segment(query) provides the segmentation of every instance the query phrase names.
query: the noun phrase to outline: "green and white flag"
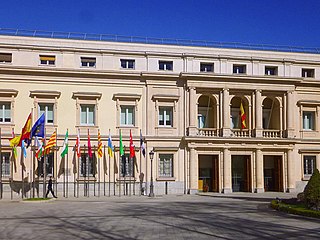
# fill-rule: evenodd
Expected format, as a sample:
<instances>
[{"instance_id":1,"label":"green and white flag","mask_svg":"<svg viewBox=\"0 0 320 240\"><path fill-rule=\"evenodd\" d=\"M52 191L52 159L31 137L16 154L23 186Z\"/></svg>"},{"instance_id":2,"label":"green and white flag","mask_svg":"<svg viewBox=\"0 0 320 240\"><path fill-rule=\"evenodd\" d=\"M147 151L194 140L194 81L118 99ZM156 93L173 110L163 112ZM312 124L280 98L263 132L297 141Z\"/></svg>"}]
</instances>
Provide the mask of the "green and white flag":
<instances>
[{"instance_id":1,"label":"green and white flag","mask_svg":"<svg viewBox=\"0 0 320 240\"><path fill-rule=\"evenodd\" d=\"M61 154L62 159L68 152L68 131L67 129L66 133L63 145L63 150Z\"/></svg>"}]
</instances>

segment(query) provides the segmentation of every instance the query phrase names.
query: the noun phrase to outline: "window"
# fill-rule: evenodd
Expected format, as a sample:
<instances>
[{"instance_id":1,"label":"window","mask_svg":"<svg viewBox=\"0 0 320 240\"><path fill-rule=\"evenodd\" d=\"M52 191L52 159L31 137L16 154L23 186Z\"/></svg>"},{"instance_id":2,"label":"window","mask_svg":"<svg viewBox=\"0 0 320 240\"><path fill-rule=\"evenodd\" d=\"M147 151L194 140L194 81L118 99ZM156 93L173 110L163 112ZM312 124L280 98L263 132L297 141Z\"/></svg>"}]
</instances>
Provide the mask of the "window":
<instances>
[{"instance_id":1,"label":"window","mask_svg":"<svg viewBox=\"0 0 320 240\"><path fill-rule=\"evenodd\" d=\"M11 63L12 61L12 54L10 53L0 53L0 63Z\"/></svg>"},{"instance_id":2,"label":"window","mask_svg":"<svg viewBox=\"0 0 320 240\"><path fill-rule=\"evenodd\" d=\"M314 127L315 120L314 122L315 116L315 112L305 111L303 113L303 130L315 130L315 125Z\"/></svg>"},{"instance_id":3,"label":"window","mask_svg":"<svg viewBox=\"0 0 320 240\"><path fill-rule=\"evenodd\" d=\"M314 78L314 76L315 70L313 69L302 69L302 77L307 78Z\"/></svg>"},{"instance_id":4,"label":"window","mask_svg":"<svg viewBox=\"0 0 320 240\"><path fill-rule=\"evenodd\" d=\"M55 56L45 56L41 55L40 58L40 64L43 65L55 65Z\"/></svg>"},{"instance_id":5,"label":"window","mask_svg":"<svg viewBox=\"0 0 320 240\"><path fill-rule=\"evenodd\" d=\"M54 122L54 104L41 104L43 103L39 104L39 112L38 116L41 116L44 112L45 114L45 118L46 124L53 124Z\"/></svg>"},{"instance_id":6,"label":"window","mask_svg":"<svg viewBox=\"0 0 320 240\"><path fill-rule=\"evenodd\" d=\"M265 68L265 75L269 75L267 76L272 75L277 75L278 73L278 68L277 67L267 66Z\"/></svg>"},{"instance_id":7,"label":"window","mask_svg":"<svg viewBox=\"0 0 320 240\"><path fill-rule=\"evenodd\" d=\"M134 69L135 67L135 60L124 59L120 59L121 67L121 68L126 69Z\"/></svg>"},{"instance_id":8,"label":"window","mask_svg":"<svg viewBox=\"0 0 320 240\"><path fill-rule=\"evenodd\" d=\"M3 152L1 153L2 161L2 177L9 177L10 175L10 153L8 152Z\"/></svg>"},{"instance_id":9,"label":"window","mask_svg":"<svg viewBox=\"0 0 320 240\"><path fill-rule=\"evenodd\" d=\"M173 154L159 154L159 177L173 177Z\"/></svg>"},{"instance_id":10,"label":"window","mask_svg":"<svg viewBox=\"0 0 320 240\"><path fill-rule=\"evenodd\" d=\"M134 118L135 120L134 113L134 106L121 106L121 112L120 121L120 125L129 126L134 126Z\"/></svg>"},{"instance_id":11,"label":"window","mask_svg":"<svg viewBox=\"0 0 320 240\"><path fill-rule=\"evenodd\" d=\"M159 61L159 70L172 71L173 69L173 62L171 61Z\"/></svg>"},{"instance_id":12,"label":"window","mask_svg":"<svg viewBox=\"0 0 320 240\"><path fill-rule=\"evenodd\" d=\"M93 125L96 123L94 122L95 116L95 105L82 105L80 106L81 108L80 121L81 125Z\"/></svg>"},{"instance_id":13,"label":"window","mask_svg":"<svg viewBox=\"0 0 320 240\"><path fill-rule=\"evenodd\" d=\"M213 72L214 68L214 64L212 63L200 63L200 72Z\"/></svg>"},{"instance_id":14,"label":"window","mask_svg":"<svg viewBox=\"0 0 320 240\"><path fill-rule=\"evenodd\" d=\"M96 58L81 57L81 66L84 67L96 67Z\"/></svg>"},{"instance_id":15,"label":"window","mask_svg":"<svg viewBox=\"0 0 320 240\"><path fill-rule=\"evenodd\" d=\"M11 104L9 103L0 103L0 123L10 123L11 121Z\"/></svg>"},{"instance_id":16,"label":"window","mask_svg":"<svg viewBox=\"0 0 320 240\"><path fill-rule=\"evenodd\" d=\"M304 168L304 175L312 175L316 166L316 156L304 156L304 160L303 164Z\"/></svg>"},{"instance_id":17,"label":"window","mask_svg":"<svg viewBox=\"0 0 320 240\"><path fill-rule=\"evenodd\" d=\"M172 108L170 107L159 107L159 126L164 126L171 127L173 126L172 121Z\"/></svg>"},{"instance_id":18,"label":"window","mask_svg":"<svg viewBox=\"0 0 320 240\"><path fill-rule=\"evenodd\" d=\"M80 165L80 176L83 177L87 177L91 176L95 177L95 176L97 172L97 163L95 154L92 154L92 157L89 157L88 153L83 153L81 154Z\"/></svg>"},{"instance_id":19,"label":"window","mask_svg":"<svg viewBox=\"0 0 320 240\"><path fill-rule=\"evenodd\" d=\"M233 65L233 73L236 74L242 74L246 73L246 65Z\"/></svg>"},{"instance_id":20,"label":"window","mask_svg":"<svg viewBox=\"0 0 320 240\"><path fill-rule=\"evenodd\" d=\"M130 159L129 154L125 154L121 157L120 162L121 177L134 177L134 159Z\"/></svg>"},{"instance_id":21,"label":"window","mask_svg":"<svg viewBox=\"0 0 320 240\"><path fill-rule=\"evenodd\" d=\"M47 155L46 156L46 173L47 177L49 175L54 176L54 153L52 152ZM40 177L44 177L44 173L43 169L45 157L41 157L40 161L38 161L38 168L36 170L36 174Z\"/></svg>"}]
</instances>

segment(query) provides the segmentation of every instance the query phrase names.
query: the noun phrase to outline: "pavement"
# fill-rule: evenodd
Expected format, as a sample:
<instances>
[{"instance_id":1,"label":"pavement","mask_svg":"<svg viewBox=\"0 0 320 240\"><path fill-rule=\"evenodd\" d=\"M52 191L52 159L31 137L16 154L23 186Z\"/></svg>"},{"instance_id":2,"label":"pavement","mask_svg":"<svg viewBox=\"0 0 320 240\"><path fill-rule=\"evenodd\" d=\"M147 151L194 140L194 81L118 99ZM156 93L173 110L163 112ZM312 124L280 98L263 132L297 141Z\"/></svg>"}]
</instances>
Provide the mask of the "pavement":
<instances>
[{"instance_id":1,"label":"pavement","mask_svg":"<svg viewBox=\"0 0 320 240\"><path fill-rule=\"evenodd\" d=\"M42 202L29 202L0 200L0 239L116 239L240 239L320 239L320 220L278 212L269 208L270 199L295 197L295 194L270 193L257 194L239 193L224 194L204 193L197 195L167 195L150 198L146 196L126 196L65 198L61 197L53 200Z\"/></svg>"}]
</instances>

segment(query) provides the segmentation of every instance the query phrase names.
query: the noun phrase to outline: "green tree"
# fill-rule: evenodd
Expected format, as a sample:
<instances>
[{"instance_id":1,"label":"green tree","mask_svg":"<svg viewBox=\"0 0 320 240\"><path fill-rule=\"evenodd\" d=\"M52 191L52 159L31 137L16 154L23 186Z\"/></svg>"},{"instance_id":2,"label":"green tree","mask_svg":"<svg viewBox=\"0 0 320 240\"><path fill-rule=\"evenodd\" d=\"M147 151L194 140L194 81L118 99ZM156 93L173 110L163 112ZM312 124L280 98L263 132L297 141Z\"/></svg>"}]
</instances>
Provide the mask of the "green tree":
<instances>
[{"instance_id":1,"label":"green tree","mask_svg":"<svg viewBox=\"0 0 320 240\"><path fill-rule=\"evenodd\" d=\"M320 210L320 174L318 169L315 169L315 170L304 190L304 200L308 208L315 210Z\"/></svg>"}]
</instances>

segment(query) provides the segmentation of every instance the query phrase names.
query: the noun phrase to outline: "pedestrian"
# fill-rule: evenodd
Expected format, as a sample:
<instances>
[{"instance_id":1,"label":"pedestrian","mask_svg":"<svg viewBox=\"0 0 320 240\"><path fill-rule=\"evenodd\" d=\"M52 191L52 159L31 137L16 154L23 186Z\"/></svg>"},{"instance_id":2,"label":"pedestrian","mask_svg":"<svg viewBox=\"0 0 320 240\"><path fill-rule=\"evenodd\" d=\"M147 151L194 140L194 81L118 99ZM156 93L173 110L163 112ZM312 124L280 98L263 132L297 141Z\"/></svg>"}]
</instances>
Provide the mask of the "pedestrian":
<instances>
[{"instance_id":1,"label":"pedestrian","mask_svg":"<svg viewBox=\"0 0 320 240\"><path fill-rule=\"evenodd\" d=\"M47 190L46 197L46 199L49 193L49 191L50 191L53 197L56 198L57 198L54 193L52 186L52 177L50 176L49 178Z\"/></svg>"}]
</instances>

